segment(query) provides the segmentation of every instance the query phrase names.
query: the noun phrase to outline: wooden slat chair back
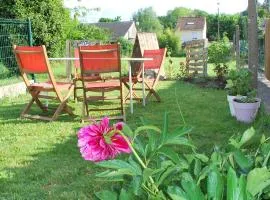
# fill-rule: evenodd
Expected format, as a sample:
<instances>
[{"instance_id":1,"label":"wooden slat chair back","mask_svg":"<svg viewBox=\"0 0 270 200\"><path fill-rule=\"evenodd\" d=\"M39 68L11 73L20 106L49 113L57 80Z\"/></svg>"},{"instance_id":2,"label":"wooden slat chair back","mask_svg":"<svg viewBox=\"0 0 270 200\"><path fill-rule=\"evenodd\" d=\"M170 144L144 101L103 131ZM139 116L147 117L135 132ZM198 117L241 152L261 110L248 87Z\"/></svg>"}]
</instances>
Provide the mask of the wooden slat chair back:
<instances>
[{"instance_id":1,"label":"wooden slat chair back","mask_svg":"<svg viewBox=\"0 0 270 200\"><path fill-rule=\"evenodd\" d=\"M115 119L120 119L125 120L123 104L122 83L121 78L120 80L121 74L121 67L120 48L119 44L111 44L107 45L83 46L79 47L80 64L81 70L81 74L83 85L84 101L83 106L84 104L83 111L83 120L92 120L93 118L89 116L89 111L115 110L120 110L122 116L112 117L110 118ZM92 101L96 101L101 99L102 101L109 100L120 100L120 107L104 109L101 108L97 109L88 109L88 103ZM91 73L92 74L99 74L101 75L107 73L111 73L114 72L118 72L118 79L102 81L95 81L95 82L87 80L87 74ZM117 89L120 93L120 96L114 97L107 97L103 95L95 97L96 96L87 96L87 92L106 92L113 91Z\"/></svg>"},{"instance_id":2,"label":"wooden slat chair back","mask_svg":"<svg viewBox=\"0 0 270 200\"><path fill-rule=\"evenodd\" d=\"M74 48L74 58L78 58L78 60L75 60L74 63L74 76L73 80L74 86L74 99L76 102L79 98L78 99L78 95L77 91L79 90L81 90L84 88L80 85L78 85L78 81L81 85L82 80L80 70L79 50L79 48ZM97 81L102 80L101 76L98 74L87 74L89 75L85 75L85 79L87 79L89 81ZM104 95L103 93L102 95Z\"/></svg>"},{"instance_id":3,"label":"wooden slat chair back","mask_svg":"<svg viewBox=\"0 0 270 200\"><path fill-rule=\"evenodd\" d=\"M155 88L160 78L161 73L163 70L164 63L166 55L167 50L168 49L164 48L163 49L145 50L144 49L143 57L146 58L152 58L152 60L146 61L143 62L145 71L146 70L150 70L157 71L157 72L154 76L154 77L147 79L145 81L146 90L148 91L146 98L146 100L150 98L153 94L159 103L161 99L155 90ZM141 92L141 88L137 88L135 87L137 83L142 83L142 77L141 79L142 71L142 66L137 73L137 75L132 77L132 87L134 92L132 94L135 100L139 100L143 99L141 98L137 95L135 91L139 89ZM129 82L128 77L123 77L125 78L122 78L124 84L129 90ZM128 93L125 97L126 102L129 98L130 93Z\"/></svg>"},{"instance_id":4,"label":"wooden slat chair back","mask_svg":"<svg viewBox=\"0 0 270 200\"><path fill-rule=\"evenodd\" d=\"M47 54L45 46L18 46L14 45L13 49L20 71L23 79L32 98L21 114L21 117L51 121L55 120L63 110L69 114L73 114L71 110L67 105L68 99L72 92L74 87L72 83L62 82L57 82L53 74L50 64L48 60ZM47 111L47 107L42 104L40 100L41 98L48 99L52 99L58 101L59 105L55 111L52 117L48 117L36 115L29 115L28 113L30 109L34 102L35 102L40 109L45 112ZM48 74L49 81L41 83L33 83L28 79L27 74ZM56 96L41 95L42 91L48 92L52 92L56 94ZM67 90L67 94L63 95L62 90Z\"/></svg>"},{"instance_id":5,"label":"wooden slat chair back","mask_svg":"<svg viewBox=\"0 0 270 200\"><path fill-rule=\"evenodd\" d=\"M148 93L146 96L146 100L150 98L153 95L159 103L162 100L155 90L156 85L157 85L160 78L161 71L163 70L165 60L166 56L167 49L165 48L162 49L154 50L144 50L144 58L153 58L153 60L148 61L144 61L144 66L145 70L151 69L153 70L157 70L157 74L153 78L149 79L145 82L146 88L147 91L148 89Z\"/></svg>"},{"instance_id":6,"label":"wooden slat chair back","mask_svg":"<svg viewBox=\"0 0 270 200\"><path fill-rule=\"evenodd\" d=\"M205 46L205 40L193 40L195 41L186 42L186 67L189 75L190 74L197 74L205 76L207 76L207 65L208 51L206 47Z\"/></svg>"}]
</instances>

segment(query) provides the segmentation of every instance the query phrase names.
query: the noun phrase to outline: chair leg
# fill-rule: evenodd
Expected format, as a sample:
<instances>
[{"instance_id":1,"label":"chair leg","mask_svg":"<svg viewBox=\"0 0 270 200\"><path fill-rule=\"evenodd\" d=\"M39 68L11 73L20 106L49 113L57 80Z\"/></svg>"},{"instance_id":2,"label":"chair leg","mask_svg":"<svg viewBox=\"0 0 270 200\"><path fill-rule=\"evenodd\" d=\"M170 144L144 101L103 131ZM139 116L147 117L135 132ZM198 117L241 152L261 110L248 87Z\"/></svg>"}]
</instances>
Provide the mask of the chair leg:
<instances>
[{"instance_id":1,"label":"chair leg","mask_svg":"<svg viewBox=\"0 0 270 200\"><path fill-rule=\"evenodd\" d=\"M70 115L71 116L75 115L74 114L71 107L66 104L64 107L64 111Z\"/></svg>"},{"instance_id":2,"label":"chair leg","mask_svg":"<svg viewBox=\"0 0 270 200\"><path fill-rule=\"evenodd\" d=\"M32 99L30 101L25 107L21 113L21 117L25 117L23 116L28 113L29 110L33 103L34 103L35 100L32 96Z\"/></svg>"},{"instance_id":3,"label":"chair leg","mask_svg":"<svg viewBox=\"0 0 270 200\"><path fill-rule=\"evenodd\" d=\"M51 120L52 121L56 120L57 119L59 115L62 111L66 105L66 101L63 101L57 108Z\"/></svg>"},{"instance_id":4,"label":"chair leg","mask_svg":"<svg viewBox=\"0 0 270 200\"><path fill-rule=\"evenodd\" d=\"M145 82L146 87L150 90L149 91L145 99L147 100L148 99L153 95L154 95L157 101L157 102L161 102L161 98L160 97L154 89L152 85L152 87L150 86L146 83Z\"/></svg>"},{"instance_id":5,"label":"chair leg","mask_svg":"<svg viewBox=\"0 0 270 200\"><path fill-rule=\"evenodd\" d=\"M48 111L48 108L42 104L40 100L39 100L37 96L40 94L40 91L36 91L34 92L30 92L31 95L33 99L34 98L35 101L38 107L44 112Z\"/></svg>"},{"instance_id":6,"label":"chair leg","mask_svg":"<svg viewBox=\"0 0 270 200\"><path fill-rule=\"evenodd\" d=\"M123 103L124 105L123 92L123 84L121 84L120 93L120 98L121 110L121 114L123 117L123 121L125 121L125 114L124 107Z\"/></svg>"}]
</instances>

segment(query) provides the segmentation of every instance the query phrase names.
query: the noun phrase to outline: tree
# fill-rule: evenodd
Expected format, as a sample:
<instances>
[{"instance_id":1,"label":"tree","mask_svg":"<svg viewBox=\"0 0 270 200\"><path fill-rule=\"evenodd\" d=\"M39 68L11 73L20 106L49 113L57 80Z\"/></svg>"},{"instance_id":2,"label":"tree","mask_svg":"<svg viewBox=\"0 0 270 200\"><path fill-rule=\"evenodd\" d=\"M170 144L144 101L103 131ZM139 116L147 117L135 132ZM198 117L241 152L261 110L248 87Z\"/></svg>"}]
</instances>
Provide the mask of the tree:
<instances>
[{"instance_id":1,"label":"tree","mask_svg":"<svg viewBox=\"0 0 270 200\"><path fill-rule=\"evenodd\" d=\"M100 17L99 22L120 22L121 20L121 16L118 16L113 19L111 18L101 18Z\"/></svg>"},{"instance_id":2,"label":"tree","mask_svg":"<svg viewBox=\"0 0 270 200\"><path fill-rule=\"evenodd\" d=\"M68 10L64 8L62 0L31 0L33 1L25 0L10 0L8 1L4 0L0 0L0 18L10 18L25 19L30 18L32 23L33 39L35 45L39 45L44 44L47 48L50 55L62 55L62 50L63 44L65 41L65 37L66 25L71 22L70 14Z\"/></svg>"},{"instance_id":3,"label":"tree","mask_svg":"<svg viewBox=\"0 0 270 200\"><path fill-rule=\"evenodd\" d=\"M143 9L139 9L133 16L133 20L137 22L138 22L138 29L141 31L150 32L154 32L158 33L161 32L162 28L162 27L155 12L152 7L150 7Z\"/></svg>"},{"instance_id":4,"label":"tree","mask_svg":"<svg viewBox=\"0 0 270 200\"><path fill-rule=\"evenodd\" d=\"M225 33L227 33L227 37L231 40L233 40L233 36L235 32L236 26L239 22L239 15L234 15L222 14L219 16L220 30L220 35L222 35ZM209 14L207 17L207 36L209 39L210 40L216 40L218 31L217 29L218 27L218 16L213 14Z\"/></svg>"},{"instance_id":5,"label":"tree","mask_svg":"<svg viewBox=\"0 0 270 200\"><path fill-rule=\"evenodd\" d=\"M168 48L168 52L172 53L171 54L171 56L178 56L180 52L180 37L175 34L175 32L171 29L168 28L164 30L164 32L158 35L158 40L160 48Z\"/></svg>"},{"instance_id":6,"label":"tree","mask_svg":"<svg viewBox=\"0 0 270 200\"><path fill-rule=\"evenodd\" d=\"M191 16L193 11L190 9L182 7L178 7L174 9L169 11L168 11L167 15L169 23L170 21L169 27L174 29L176 26L177 22L180 17L184 17Z\"/></svg>"}]
</instances>

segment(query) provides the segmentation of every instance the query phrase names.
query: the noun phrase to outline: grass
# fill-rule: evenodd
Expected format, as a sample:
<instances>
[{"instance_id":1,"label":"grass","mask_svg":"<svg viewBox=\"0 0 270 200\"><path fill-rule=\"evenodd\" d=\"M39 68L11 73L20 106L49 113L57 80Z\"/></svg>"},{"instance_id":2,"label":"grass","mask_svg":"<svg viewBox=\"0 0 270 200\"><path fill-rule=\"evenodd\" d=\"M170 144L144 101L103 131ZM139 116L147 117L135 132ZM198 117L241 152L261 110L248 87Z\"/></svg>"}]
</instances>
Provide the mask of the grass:
<instances>
[{"instance_id":1,"label":"grass","mask_svg":"<svg viewBox=\"0 0 270 200\"><path fill-rule=\"evenodd\" d=\"M0 100L0 199L94 199L94 192L106 187L103 182L96 182L94 178L94 173L99 170L95 165L82 159L78 150L76 132L84 125L79 122L80 118L81 103L74 104L71 100L71 105L75 110L76 117L71 117L62 114L58 121L49 123L40 121L21 119L18 117L20 112L29 99L29 95L24 95L17 98ZM162 99L162 103L151 101L144 108L139 102L134 105L134 115L130 114L128 104L126 104L127 122L133 129L141 124L140 117L143 117L155 125L160 126L162 123L163 113L166 111L170 112L170 130L183 122L181 119L177 100L181 109L186 122L193 127L191 138L198 147L200 152L209 153L212 149L213 145L221 145L227 142L232 135L241 133L246 129L252 125L258 130L257 134L265 133L269 135L270 117L261 113L253 124L247 125L238 122L230 116L228 106L226 102L226 95L223 90L207 89L203 89L191 84L178 81L162 81L159 86L159 93Z\"/></svg>"},{"instance_id":2,"label":"grass","mask_svg":"<svg viewBox=\"0 0 270 200\"><path fill-rule=\"evenodd\" d=\"M164 66L165 70L165 74L167 74L169 79L173 79L176 78L179 72L179 63L181 62L185 62L185 57L180 57L182 58L176 57L172 57L171 59L173 62L171 66L169 63L169 59L166 59ZM65 79L66 77L66 72L65 65L63 61L51 61L52 68L55 76L59 79ZM0 78L0 86L2 86L20 82L22 81L21 77L17 76L15 76L8 78L4 79ZM208 63L208 74L211 78L215 76L215 72L213 71L214 67L214 65L210 63L209 65ZM122 65L122 73L126 75L128 72L128 62L123 60ZM43 81L48 79L47 76L35 74L36 78L39 81ZM235 62L233 59L229 64L229 68L235 68Z\"/></svg>"}]
</instances>

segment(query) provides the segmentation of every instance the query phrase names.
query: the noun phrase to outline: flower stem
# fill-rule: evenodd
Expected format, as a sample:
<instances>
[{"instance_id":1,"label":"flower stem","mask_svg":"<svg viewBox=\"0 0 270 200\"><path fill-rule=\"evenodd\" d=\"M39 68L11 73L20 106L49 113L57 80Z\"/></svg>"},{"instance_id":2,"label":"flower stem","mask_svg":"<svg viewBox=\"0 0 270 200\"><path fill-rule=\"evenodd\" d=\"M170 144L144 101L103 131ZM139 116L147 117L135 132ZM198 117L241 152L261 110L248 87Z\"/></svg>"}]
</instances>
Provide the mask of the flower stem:
<instances>
[{"instance_id":1,"label":"flower stem","mask_svg":"<svg viewBox=\"0 0 270 200\"><path fill-rule=\"evenodd\" d=\"M136 158L145 170L148 167L145 164L139 156L136 151L133 147L128 138L125 136L123 132L118 130L117 132L123 137L129 146L133 153ZM157 193L159 192L159 190L157 186L156 186L154 181L152 177L150 175L149 177L150 181L153 185L153 186Z\"/></svg>"}]
</instances>

